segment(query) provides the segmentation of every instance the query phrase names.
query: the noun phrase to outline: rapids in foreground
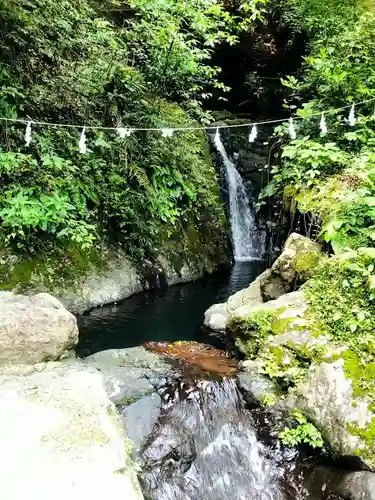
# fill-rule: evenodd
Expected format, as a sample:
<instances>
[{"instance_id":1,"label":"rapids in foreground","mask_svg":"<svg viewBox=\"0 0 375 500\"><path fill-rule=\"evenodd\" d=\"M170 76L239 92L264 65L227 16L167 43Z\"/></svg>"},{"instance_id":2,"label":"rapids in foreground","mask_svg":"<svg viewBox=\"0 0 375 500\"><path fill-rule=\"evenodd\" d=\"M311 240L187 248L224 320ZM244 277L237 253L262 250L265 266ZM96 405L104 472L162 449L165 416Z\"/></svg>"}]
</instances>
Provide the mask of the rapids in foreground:
<instances>
[{"instance_id":1,"label":"rapids in foreground","mask_svg":"<svg viewBox=\"0 0 375 500\"><path fill-rule=\"evenodd\" d=\"M178 380L174 385L167 386L162 392L164 413L155 432L147 444L141 455L143 467L142 484L147 499L154 500L226 500L230 498L234 500L250 499L255 500L279 500L283 498L279 487L277 470L265 456L265 451L262 445L257 439L251 414L245 407L234 378L228 378L221 381L200 380L196 384Z\"/></svg>"}]
</instances>

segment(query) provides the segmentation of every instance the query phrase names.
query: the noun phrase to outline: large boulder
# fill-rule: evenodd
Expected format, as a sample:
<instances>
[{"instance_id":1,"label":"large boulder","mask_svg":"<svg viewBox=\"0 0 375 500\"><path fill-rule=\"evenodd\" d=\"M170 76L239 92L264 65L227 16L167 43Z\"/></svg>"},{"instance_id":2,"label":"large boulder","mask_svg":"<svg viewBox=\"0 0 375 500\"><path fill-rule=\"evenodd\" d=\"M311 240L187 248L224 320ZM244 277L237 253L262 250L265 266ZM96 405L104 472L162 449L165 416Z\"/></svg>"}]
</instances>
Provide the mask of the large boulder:
<instances>
[{"instance_id":1,"label":"large boulder","mask_svg":"<svg viewBox=\"0 0 375 500\"><path fill-rule=\"evenodd\" d=\"M375 500L375 474L370 472L354 472L346 475L345 479L338 485L335 491L339 496L345 500Z\"/></svg>"},{"instance_id":2,"label":"large boulder","mask_svg":"<svg viewBox=\"0 0 375 500\"><path fill-rule=\"evenodd\" d=\"M8 292L1 292L0 297L0 364L34 364L44 361L57 360L68 355L77 343L79 334L76 319L72 314L68 312L60 302L50 295L44 293L29 297Z\"/></svg>"},{"instance_id":3,"label":"large boulder","mask_svg":"<svg viewBox=\"0 0 375 500\"><path fill-rule=\"evenodd\" d=\"M271 267L259 276L249 287L238 292L229 298L226 303L216 304L206 311L204 321L205 326L214 331L225 332L229 321L232 317L248 315L262 303L274 300L297 289L309 278L319 259L321 252L319 245L307 238L296 233L292 233L285 243L284 251Z\"/></svg>"},{"instance_id":4,"label":"large boulder","mask_svg":"<svg viewBox=\"0 0 375 500\"><path fill-rule=\"evenodd\" d=\"M139 500L143 498L130 458L130 444L125 435L121 421L114 406L107 397L100 372L83 366L76 361L58 363L52 363L44 370L25 377L0 377L0 458L2 466L0 485L2 496L8 500L18 500L22 498L49 500L52 495L55 500L80 500L88 498L102 498Z\"/></svg>"},{"instance_id":5,"label":"large boulder","mask_svg":"<svg viewBox=\"0 0 375 500\"><path fill-rule=\"evenodd\" d=\"M322 500L331 500L335 499L346 500L375 500L375 474L367 471L351 472L330 467L315 467L306 476L304 485L312 496L313 499L318 498Z\"/></svg>"},{"instance_id":6,"label":"large boulder","mask_svg":"<svg viewBox=\"0 0 375 500\"><path fill-rule=\"evenodd\" d=\"M285 294L293 291L298 285L302 284L311 277L311 273L317 264L321 253L321 250L318 244L307 238L296 233L292 233L288 238L286 242L282 253L269 270L265 271L258 279L260 283L261 294L264 301L273 300Z\"/></svg>"},{"instance_id":7,"label":"large boulder","mask_svg":"<svg viewBox=\"0 0 375 500\"><path fill-rule=\"evenodd\" d=\"M354 458L359 468L375 470L375 416L370 395L365 393L372 388L372 366L366 368L361 359L344 344L337 345L330 336L322 333L319 323L315 321L309 302L301 290L257 306L248 313L241 308L235 312L237 318L229 324L232 334L238 338L238 345L250 359L242 364L242 370L258 377L266 376L276 382L285 394L279 404L280 408L290 413L298 409L320 430L328 447L335 456ZM272 389L263 383L261 389L255 396L261 398L275 393Z\"/></svg>"},{"instance_id":8,"label":"large boulder","mask_svg":"<svg viewBox=\"0 0 375 500\"><path fill-rule=\"evenodd\" d=\"M375 414L371 409L371 401L365 397L357 397L354 393L353 386L354 382L345 371L345 352L337 361L311 365L305 377L290 393L285 403L290 409L298 408L320 429L324 438L335 455L342 457L358 457L361 467L375 471Z\"/></svg>"}]
</instances>

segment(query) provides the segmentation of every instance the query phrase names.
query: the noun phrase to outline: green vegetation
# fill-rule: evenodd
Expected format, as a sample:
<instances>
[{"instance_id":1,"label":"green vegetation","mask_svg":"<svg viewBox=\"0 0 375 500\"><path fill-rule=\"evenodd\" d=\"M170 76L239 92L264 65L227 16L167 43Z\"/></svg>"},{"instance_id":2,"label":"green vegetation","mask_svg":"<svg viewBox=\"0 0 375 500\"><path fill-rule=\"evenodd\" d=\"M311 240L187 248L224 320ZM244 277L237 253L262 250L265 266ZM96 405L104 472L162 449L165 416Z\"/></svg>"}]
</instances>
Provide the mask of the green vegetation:
<instances>
[{"instance_id":1,"label":"green vegetation","mask_svg":"<svg viewBox=\"0 0 375 500\"><path fill-rule=\"evenodd\" d=\"M310 304L305 319L312 334L327 339L329 346L340 345L343 349L342 354L330 356L322 351L301 353L300 346L288 345L302 369L305 358L307 368L312 363L343 358L345 376L353 382L353 396L367 403L369 411L375 411L375 247L375 80L373 70L375 55L375 39L373 27L375 19L374 1L370 0L307 0L282 0L280 9L282 21L294 31L304 33L307 41L307 53L299 72L286 78L282 82L286 90L285 108L301 119L295 121L298 139L290 141L286 124L275 129L275 152L271 159L271 179L261 195L261 201L274 196L282 198L287 206L296 207L300 213L312 215L313 223L319 222L321 229L319 237L328 244L334 256L324 258L315 264L309 280L302 288ZM279 436L286 445L311 441L319 446L322 437L301 417L296 428L286 430ZM361 438L367 448L358 450L358 454L363 457L369 452L368 461L373 462L373 448L375 429L375 419L363 428L348 426L352 434ZM356 124L351 124L349 120L350 103L368 101L356 107ZM285 369L273 352L274 365L270 376ZM318 124L324 111L328 129L327 133L321 132Z\"/></svg>"},{"instance_id":2,"label":"green vegetation","mask_svg":"<svg viewBox=\"0 0 375 500\"><path fill-rule=\"evenodd\" d=\"M279 434L279 438L285 446L295 446L301 444L307 444L315 448L322 448L324 444L322 436L318 429L311 423L309 423L302 413L298 410L293 410L292 415L297 424L295 427L290 428L286 427L284 431Z\"/></svg>"},{"instance_id":3,"label":"green vegetation","mask_svg":"<svg viewBox=\"0 0 375 500\"><path fill-rule=\"evenodd\" d=\"M0 14L2 29L0 79L1 83L0 116L8 118L28 118L37 121L106 127L165 127L207 123L211 118L202 105L212 95L224 97L226 88L219 79L220 69L209 64L213 50L221 42L236 43L238 33L262 15L265 0L232 2L229 10L211 0L108 0L102 1L0 0ZM225 246L223 210L204 135L200 132L176 133L172 138L163 138L160 132L141 132L122 139L117 133L90 128L87 132L88 155L79 154L78 143L81 130L33 125L31 147L24 146L25 125L11 122L0 122L0 260L5 261L10 252L34 259L35 255L60 255L70 248L85 255L100 250L102 244L120 246L137 261L159 255L163 242L184 240L189 231L200 234L202 229L215 241Z\"/></svg>"},{"instance_id":4,"label":"green vegetation","mask_svg":"<svg viewBox=\"0 0 375 500\"><path fill-rule=\"evenodd\" d=\"M248 359L255 358L264 341L272 332L272 325L276 317L273 313L266 311L261 311L258 313L253 313L248 319L241 319L234 317L230 320L227 328L236 340L237 347L245 354Z\"/></svg>"}]
</instances>

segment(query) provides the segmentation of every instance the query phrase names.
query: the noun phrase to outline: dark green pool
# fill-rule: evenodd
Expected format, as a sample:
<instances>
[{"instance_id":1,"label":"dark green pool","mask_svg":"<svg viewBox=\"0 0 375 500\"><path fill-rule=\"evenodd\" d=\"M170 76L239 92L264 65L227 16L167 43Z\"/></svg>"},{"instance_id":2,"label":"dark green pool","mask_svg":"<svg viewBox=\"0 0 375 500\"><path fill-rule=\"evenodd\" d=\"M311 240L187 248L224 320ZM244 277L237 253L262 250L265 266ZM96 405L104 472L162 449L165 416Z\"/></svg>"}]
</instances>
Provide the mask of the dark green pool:
<instances>
[{"instance_id":1,"label":"dark green pool","mask_svg":"<svg viewBox=\"0 0 375 500\"><path fill-rule=\"evenodd\" d=\"M205 311L214 303L225 301L231 295L251 283L265 269L265 263L261 261L237 262L228 274L222 272L196 282L175 286L161 290L156 290L134 296L120 303L96 309L79 318L80 340L76 350L79 356L86 356L102 350L129 347L140 345L147 341L171 341L186 340L207 341L206 335L201 328Z\"/></svg>"}]
</instances>

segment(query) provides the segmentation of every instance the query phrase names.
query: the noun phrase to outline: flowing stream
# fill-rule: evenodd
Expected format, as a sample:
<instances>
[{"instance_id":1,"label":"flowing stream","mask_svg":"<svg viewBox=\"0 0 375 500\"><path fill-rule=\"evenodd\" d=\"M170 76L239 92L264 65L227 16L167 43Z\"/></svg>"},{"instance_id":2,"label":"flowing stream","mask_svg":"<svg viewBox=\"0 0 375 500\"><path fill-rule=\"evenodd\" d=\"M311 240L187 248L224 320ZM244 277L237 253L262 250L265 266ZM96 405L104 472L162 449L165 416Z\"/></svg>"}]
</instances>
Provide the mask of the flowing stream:
<instances>
[{"instance_id":1,"label":"flowing stream","mask_svg":"<svg viewBox=\"0 0 375 500\"><path fill-rule=\"evenodd\" d=\"M183 381L169 387L163 395L164 407L165 412L160 424L145 448L141 456L144 471L141 477L146 499L151 500L229 500L283 500L278 483L277 470L265 456L265 451L262 445L257 439L251 415L246 409L234 378L228 378L221 381L203 380L194 383Z\"/></svg>"},{"instance_id":2,"label":"flowing stream","mask_svg":"<svg viewBox=\"0 0 375 500\"><path fill-rule=\"evenodd\" d=\"M217 131L214 140L217 149L221 156L224 165L229 198L229 215L235 261L247 261L263 257L265 252L265 246L261 236L257 229L255 215L251 207L249 198L243 181L241 176L237 170L235 164L230 160L220 136L219 131Z\"/></svg>"},{"instance_id":3,"label":"flowing stream","mask_svg":"<svg viewBox=\"0 0 375 500\"><path fill-rule=\"evenodd\" d=\"M136 458L141 464L140 478L145 500L323 500L337 498L321 494L321 486L314 481L314 493L310 494L304 489L302 473L295 454L281 449L278 441L270 436L269 429L275 424L258 409L248 406L243 395L243 389L236 375L225 377L195 369L190 365L185 370L176 369L175 376L155 382L155 392L153 396L145 394L145 400L125 404L120 410L123 415L133 412L133 417L127 425L142 427L142 419L149 420L156 404L158 416ZM200 327L204 311L213 303L226 300L229 296L253 281L264 268L264 262L238 262L229 275L218 275L205 280L138 295L119 304L97 309L79 319L81 338L77 353L84 356L101 350L137 346L149 341L171 341L188 340L215 344L215 339L204 333ZM315 469L304 458L302 468Z\"/></svg>"}]
</instances>

